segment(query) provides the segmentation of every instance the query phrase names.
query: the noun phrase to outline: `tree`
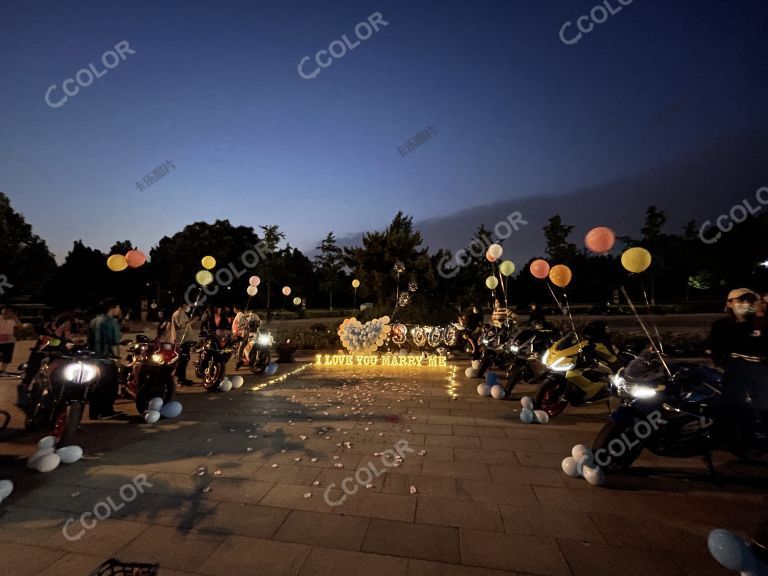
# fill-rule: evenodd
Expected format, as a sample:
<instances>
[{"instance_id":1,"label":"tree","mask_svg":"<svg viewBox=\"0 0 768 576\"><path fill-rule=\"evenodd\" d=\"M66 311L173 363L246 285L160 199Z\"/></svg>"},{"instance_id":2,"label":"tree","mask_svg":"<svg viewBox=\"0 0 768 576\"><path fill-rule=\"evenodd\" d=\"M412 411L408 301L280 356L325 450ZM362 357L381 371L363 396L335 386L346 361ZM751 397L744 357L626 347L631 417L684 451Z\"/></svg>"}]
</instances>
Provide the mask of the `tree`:
<instances>
[{"instance_id":1,"label":"tree","mask_svg":"<svg viewBox=\"0 0 768 576\"><path fill-rule=\"evenodd\" d=\"M317 248L321 252L314 258L314 268L320 279L320 288L328 291L329 297L329 309L333 311L333 291L337 283L344 264L343 254L343 250L337 246L335 237L332 230Z\"/></svg>"},{"instance_id":2,"label":"tree","mask_svg":"<svg viewBox=\"0 0 768 576\"><path fill-rule=\"evenodd\" d=\"M133 244L130 240L125 240L121 241L118 241L110 248L109 253L110 255L115 254L120 254L125 255L129 251L135 248Z\"/></svg>"},{"instance_id":3,"label":"tree","mask_svg":"<svg viewBox=\"0 0 768 576\"><path fill-rule=\"evenodd\" d=\"M34 233L24 217L13 210L6 194L0 193L0 261L0 277L4 280L0 294L3 297L27 295L34 298L41 298L56 269L56 263L47 246L46 242Z\"/></svg>"},{"instance_id":4,"label":"tree","mask_svg":"<svg viewBox=\"0 0 768 576\"><path fill-rule=\"evenodd\" d=\"M271 299L271 286L273 281L274 275L278 260L278 246L281 241L285 239L285 234L279 230L279 225L262 225L260 227L264 234L263 240L267 251L267 255L264 267L265 282L267 289L267 315L269 315Z\"/></svg>"},{"instance_id":5,"label":"tree","mask_svg":"<svg viewBox=\"0 0 768 576\"><path fill-rule=\"evenodd\" d=\"M555 215L549 219L548 223L543 229L545 234L546 244L546 253L550 260L556 263L566 262L575 256L577 252L575 244L568 242L568 237L575 227L570 225L565 225L559 215Z\"/></svg>"}]
</instances>

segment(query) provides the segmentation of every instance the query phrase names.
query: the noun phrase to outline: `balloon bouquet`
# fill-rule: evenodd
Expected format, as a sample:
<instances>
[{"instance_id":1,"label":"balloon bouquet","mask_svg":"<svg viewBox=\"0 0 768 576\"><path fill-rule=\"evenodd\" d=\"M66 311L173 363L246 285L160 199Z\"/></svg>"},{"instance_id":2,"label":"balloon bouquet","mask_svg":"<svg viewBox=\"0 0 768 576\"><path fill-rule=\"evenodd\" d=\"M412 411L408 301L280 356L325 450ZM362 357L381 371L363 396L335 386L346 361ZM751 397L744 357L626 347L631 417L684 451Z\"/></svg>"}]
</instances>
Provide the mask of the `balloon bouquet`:
<instances>
[{"instance_id":1,"label":"balloon bouquet","mask_svg":"<svg viewBox=\"0 0 768 576\"><path fill-rule=\"evenodd\" d=\"M138 250L130 250L125 255L119 254L113 254L108 257L107 262L107 267L114 272L120 272L128 268L139 268L145 263L147 259L145 254Z\"/></svg>"}]
</instances>

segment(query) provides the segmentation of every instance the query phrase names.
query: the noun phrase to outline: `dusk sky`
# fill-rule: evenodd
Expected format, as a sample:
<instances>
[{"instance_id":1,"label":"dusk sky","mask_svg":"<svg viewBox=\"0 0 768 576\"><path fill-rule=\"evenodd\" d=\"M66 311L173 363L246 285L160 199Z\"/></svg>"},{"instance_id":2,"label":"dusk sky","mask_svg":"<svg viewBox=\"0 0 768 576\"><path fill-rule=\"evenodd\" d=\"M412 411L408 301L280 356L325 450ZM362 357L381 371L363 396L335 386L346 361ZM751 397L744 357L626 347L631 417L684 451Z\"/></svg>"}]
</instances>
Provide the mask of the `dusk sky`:
<instances>
[{"instance_id":1,"label":"dusk sky","mask_svg":"<svg viewBox=\"0 0 768 576\"><path fill-rule=\"evenodd\" d=\"M567 21L574 21L565 38L577 36L576 19L597 5L596 0L364 1L197 1L189 0L44 2L35 0L6 0L0 6L0 188L61 261L76 238L105 252L116 240L129 239L145 251L193 221L227 219L237 225L279 224L291 245L310 252L331 229L339 238L385 227L399 209L421 221L449 216L472 207L530 197L561 194L673 165L722 139L766 134L768 91L768 2L755 0L635 1L622 8L618 0L606 0L617 12L571 45L561 42L560 30ZM378 11L387 25L311 79L303 79L296 68L307 55L306 71L315 70L315 54L343 35L355 41L355 26ZM62 83L90 64L103 71L102 55L124 40L135 52L56 109L45 103L46 90L56 84L51 101L62 99ZM168 160L176 169L141 193L134 183ZM396 148L429 126L433 137L403 157Z\"/></svg>"}]
</instances>

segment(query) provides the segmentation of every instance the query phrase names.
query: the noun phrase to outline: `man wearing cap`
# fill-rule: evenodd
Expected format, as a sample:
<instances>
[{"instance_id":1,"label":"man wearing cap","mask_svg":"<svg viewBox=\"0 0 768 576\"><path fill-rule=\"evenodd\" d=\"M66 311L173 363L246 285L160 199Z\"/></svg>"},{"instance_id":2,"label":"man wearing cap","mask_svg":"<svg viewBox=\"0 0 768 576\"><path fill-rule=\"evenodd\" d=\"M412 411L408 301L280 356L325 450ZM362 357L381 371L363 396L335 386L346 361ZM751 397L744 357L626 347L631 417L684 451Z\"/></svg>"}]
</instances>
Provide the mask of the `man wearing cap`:
<instances>
[{"instance_id":1,"label":"man wearing cap","mask_svg":"<svg viewBox=\"0 0 768 576\"><path fill-rule=\"evenodd\" d=\"M722 393L720 401L718 424L720 435L730 449L746 448L744 441L744 424L754 420L753 410L764 413L768 412L768 324L765 317L756 317L759 295L746 287L729 291L725 310L729 315L715 322L710 333L710 341L713 359L716 365L724 369ZM752 399L752 407L747 404L747 394ZM766 421L767 414L761 420Z\"/></svg>"}]
</instances>

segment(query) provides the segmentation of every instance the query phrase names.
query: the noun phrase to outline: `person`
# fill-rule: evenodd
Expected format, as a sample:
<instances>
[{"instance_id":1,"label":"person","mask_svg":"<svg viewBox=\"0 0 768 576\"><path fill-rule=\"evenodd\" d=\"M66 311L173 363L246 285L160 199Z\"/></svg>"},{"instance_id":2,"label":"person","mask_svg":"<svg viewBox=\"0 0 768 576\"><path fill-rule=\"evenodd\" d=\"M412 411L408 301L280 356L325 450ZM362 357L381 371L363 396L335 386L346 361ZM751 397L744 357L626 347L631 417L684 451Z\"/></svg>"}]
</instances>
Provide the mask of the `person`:
<instances>
[{"instance_id":1,"label":"person","mask_svg":"<svg viewBox=\"0 0 768 576\"><path fill-rule=\"evenodd\" d=\"M93 319L90 325L89 342L89 347L99 355L110 356L119 355L119 346L121 339L121 334L118 321L121 313L121 307L115 299L109 298L104 300L101 307L102 314ZM99 361L100 379L90 399L90 419L110 419L124 414L113 410L118 391L118 371L116 363L110 359L103 359Z\"/></svg>"},{"instance_id":2,"label":"person","mask_svg":"<svg viewBox=\"0 0 768 576\"><path fill-rule=\"evenodd\" d=\"M471 304L469 313L466 315L467 321L467 330L471 333L473 333L481 327L484 321L484 317L482 313L475 304Z\"/></svg>"},{"instance_id":3,"label":"person","mask_svg":"<svg viewBox=\"0 0 768 576\"><path fill-rule=\"evenodd\" d=\"M538 303L534 302L530 304L530 308L531 312L528 320L528 324L531 325L537 324L544 325L546 324L546 316L543 310Z\"/></svg>"},{"instance_id":4,"label":"person","mask_svg":"<svg viewBox=\"0 0 768 576\"><path fill-rule=\"evenodd\" d=\"M12 362L15 345L15 328L22 324L15 312L9 307L4 307L0 316L0 373L7 372L8 366Z\"/></svg>"},{"instance_id":5,"label":"person","mask_svg":"<svg viewBox=\"0 0 768 576\"><path fill-rule=\"evenodd\" d=\"M494 307L492 313L492 323L497 328L507 327L510 323L514 323L517 317L505 306L501 302L497 297L494 301Z\"/></svg>"},{"instance_id":6,"label":"person","mask_svg":"<svg viewBox=\"0 0 768 576\"><path fill-rule=\"evenodd\" d=\"M240 305L235 305L234 308L235 315L232 321L232 332L233 340L237 343L236 366L236 370L243 366L243 356L245 348L247 344L248 334L248 320Z\"/></svg>"},{"instance_id":7,"label":"person","mask_svg":"<svg viewBox=\"0 0 768 576\"><path fill-rule=\"evenodd\" d=\"M157 333L156 334L158 340L161 340L167 332L169 327L170 323L165 312L161 310L158 313Z\"/></svg>"},{"instance_id":8,"label":"person","mask_svg":"<svg viewBox=\"0 0 768 576\"><path fill-rule=\"evenodd\" d=\"M186 312L184 305L180 305L176 310L171 317L170 328L170 340L176 344L180 344L184 336L185 331L190 321L189 317Z\"/></svg>"},{"instance_id":9,"label":"person","mask_svg":"<svg viewBox=\"0 0 768 576\"><path fill-rule=\"evenodd\" d=\"M745 440L745 422L752 422L756 412L763 415L763 422L768 421L768 374L768 325L765 317L756 316L760 296L749 288L737 288L727 294L726 307L727 317L714 321L710 334L710 346L713 360L716 366L723 368L722 391L717 412L716 431L726 447L737 453L744 451L747 447ZM751 409L747 400L748 396L751 400Z\"/></svg>"}]
</instances>

